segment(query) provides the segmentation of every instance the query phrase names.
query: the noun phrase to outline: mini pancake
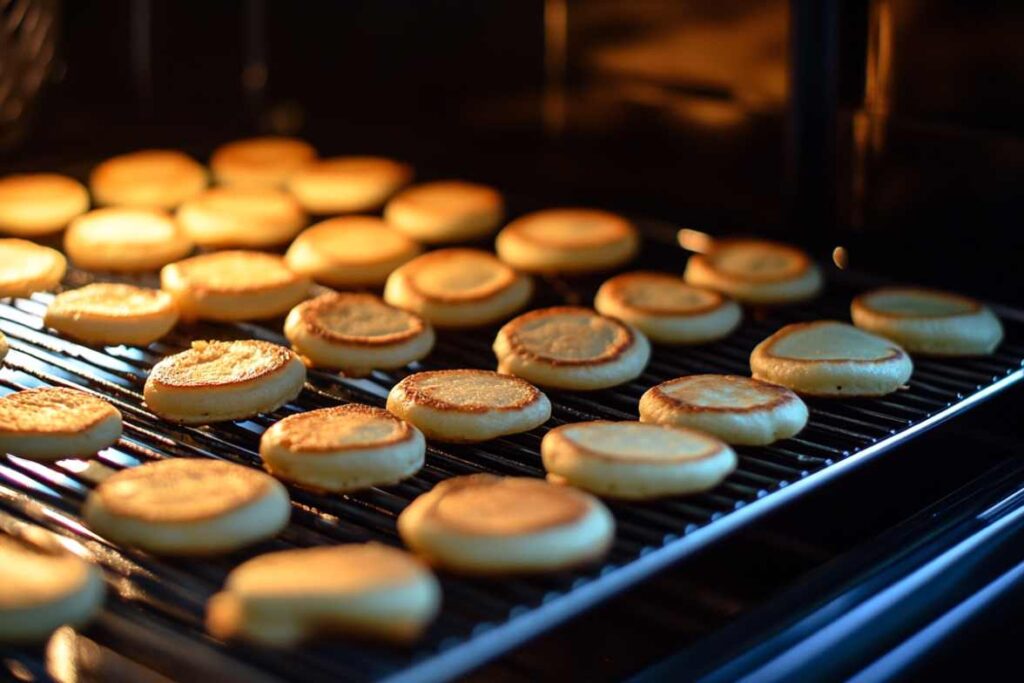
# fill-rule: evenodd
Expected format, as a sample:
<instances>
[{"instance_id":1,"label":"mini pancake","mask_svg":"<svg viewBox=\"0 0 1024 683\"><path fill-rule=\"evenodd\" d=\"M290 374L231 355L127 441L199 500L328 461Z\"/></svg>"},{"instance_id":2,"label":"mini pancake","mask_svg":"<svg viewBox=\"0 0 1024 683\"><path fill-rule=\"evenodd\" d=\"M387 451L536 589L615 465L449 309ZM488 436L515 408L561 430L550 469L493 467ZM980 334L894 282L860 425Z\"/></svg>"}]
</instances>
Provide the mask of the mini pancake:
<instances>
[{"instance_id":1,"label":"mini pancake","mask_svg":"<svg viewBox=\"0 0 1024 683\"><path fill-rule=\"evenodd\" d=\"M567 569L598 560L605 555L614 538L614 520L605 506L590 494L568 487L556 486L539 479L476 474L447 479L416 499L399 515L397 526L403 541L419 555L435 566L462 573L491 574L534 573Z\"/></svg>"},{"instance_id":2,"label":"mini pancake","mask_svg":"<svg viewBox=\"0 0 1024 683\"><path fill-rule=\"evenodd\" d=\"M167 265L161 271L161 288L175 297L183 320L190 321L197 319L228 321L269 318L283 314L308 296L311 284L308 278L289 269L281 256L253 251L236 250L203 254Z\"/></svg>"},{"instance_id":3,"label":"mini pancake","mask_svg":"<svg viewBox=\"0 0 1024 683\"><path fill-rule=\"evenodd\" d=\"M258 249L277 246L290 241L307 223L307 216L293 197L284 191L271 188L217 187L208 189L179 206L176 213L178 223L190 238L199 246L212 248L241 247Z\"/></svg>"},{"instance_id":4,"label":"mini pancake","mask_svg":"<svg viewBox=\"0 0 1024 683\"><path fill-rule=\"evenodd\" d=\"M602 314L622 320L635 326L656 343L671 344L701 344L728 336L741 322L742 312L738 304L716 292L686 285L680 278L661 273L649 272L631 272L611 278L600 287L595 299L595 308Z\"/></svg>"},{"instance_id":5,"label":"mini pancake","mask_svg":"<svg viewBox=\"0 0 1024 683\"><path fill-rule=\"evenodd\" d=\"M74 220L64 236L64 249L75 265L90 270L125 272L137 272L154 270L187 256L194 248L193 242L166 212L157 209L112 207L92 211Z\"/></svg>"},{"instance_id":6,"label":"mini pancake","mask_svg":"<svg viewBox=\"0 0 1024 683\"><path fill-rule=\"evenodd\" d=\"M748 239L723 239L714 241L706 253L692 255L687 262L684 278L691 285L715 290L728 295L741 302L751 304L782 304L810 299L819 293L823 284L820 269L805 253L791 246L766 240Z\"/></svg>"},{"instance_id":7,"label":"mini pancake","mask_svg":"<svg viewBox=\"0 0 1024 683\"><path fill-rule=\"evenodd\" d=\"M510 321L499 331L493 346L498 362L498 372L514 374L542 386L566 389L591 390L606 388L630 381L642 373L650 357L650 345L644 334L630 325L585 308L565 306L541 309L529 312Z\"/></svg>"},{"instance_id":8,"label":"mini pancake","mask_svg":"<svg viewBox=\"0 0 1024 683\"><path fill-rule=\"evenodd\" d=\"M305 367L295 354L283 346L259 340L234 341L193 341L190 349L163 359L152 368L144 387L144 397L149 410L164 419L185 424L202 424L221 421L243 419L261 413L271 412L298 396L305 382Z\"/></svg>"},{"instance_id":9,"label":"mini pancake","mask_svg":"<svg viewBox=\"0 0 1024 683\"><path fill-rule=\"evenodd\" d=\"M145 346L162 337L174 327L178 318L177 306L172 296L164 291L123 284L107 283L94 283L58 294L47 308L45 319L46 325L64 334L92 344L127 344Z\"/></svg>"},{"instance_id":10,"label":"mini pancake","mask_svg":"<svg viewBox=\"0 0 1024 683\"><path fill-rule=\"evenodd\" d=\"M96 202L101 205L142 207L171 209L199 193L207 186L208 180L206 171L199 163L183 153L172 150L144 150L114 157L103 162L94 168L90 176L90 188Z\"/></svg>"},{"instance_id":11,"label":"mini pancake","mask_svg":"<svg viewBox=\"0 0 1024 683\"><path fill-rule=\"evenodd\" d=\"M504 202L500 192L488 186L461 181L450 180L426 183L408 188L391 199L385 207L384 216L387 222L411 238L423 243L432 244L475 240L486 237L496 231L504 216Z\"/></svg>"},{"instance_id":12,"label":"mini pancake","mask_svg":"<svg viewBox=\"0 0 1024 683\"><path fill-rule=\"evenodd\" d=\"M66 259L60 252L22 239L9 238L0 240L0 297L26 297L35 292L53 290L59 285L66 271Z\"/></svg>"},{"instance_id":13,"label":"mini pancake","mask_svg":"<svg viewBox=\"0 0 1024 683\"><path fill-rule=\"evenodd\" d=\"M9 536L0 536L0 585L4 586L0 594L0 643L25 643L45 640L54 630L64 625L79 627L90 621L101 608L105 593L105 587L100 570L81 558L69 552L48 551L19 541Z\"/></svg>"},{"instance_id":14,"label":"mini pancake","mask_svg":"<svg viewBox=\"0 0 1024 683\"><path fill-rule=\"evenodd\" d=\"M736 454L726 444L711 436L694 430L635 422L594 421L563 425L548 432L541 443L542 458L550 482L578 487L606 497L637 500L695 493L713 488L735 469L737 462Z\"/></svg>"},{"instance_id":15,"label":"mini pancake","mask_svg":"<svg viewBox=\"0 0 1024 683\"><path fill-rule=\"evenodd\" d=\"M174 458L148 463L120 471L106 479L89 494L83 509L83 517L88 527L113 542L128 544L159 555L206 555L230 552L274 536L287 525L290 514L290 501L286 489L272 477L258 470L222 461L194 458Z\"/></svg>"},{"instance_id":16,"label":"mini pancake","mask_svg":"<svg viewBox=\"0 0 1024 683\"><path fill-rule=\"evenodd\" d=\"M401 643L414 641L439 612L442 589L431 571L419 560L407 552L377 543L367 543L287 550L260 555L240 565L229 574L223 591L213 596L207 606L207 628L216 638L239 639L276 647L288 647L318 635L341 633Z\"/></svg>"},{"instance_id":17,"label":"mini pancake","mask_svg":"<svg viewBox=\"0 0 1024 683\"><path fill-rule=\"evenodd\" d=\"M308 212L319 215L362 212L378 209L398 190L412 180L413 170L409 165L389 159L377 157L336 157L310 163L290 177L287 184L289 190Z\"/></svg>"},{"instance_id":18,"label":"mini pancake","mask_svg":"<svg viewBox=\"0 0 1024 683\"><path fill-rule=\"evenodd\" d=\"M106 400L80 390L59 387L26 389L0 397L0 452L38 461L49 461L79 457L90 457L115 443L122 433L122 418L120 412Z\"/></svg>"},{"instance_id":19,"label":"mini pancake","mask_svg":"<svg viewBox=\"0 0 1024 683\"><path fill-rule=\"evenodd\" d=\"M956 294L916 287L889 287L875 290L854 298L851 308L852 320L857 327L893 340L912 353L940 356L962 356L985 355L992 353L1003 339L1003 329L998 317L987 307L973 299Z\"/></svg>"},{"instance_id":20,"label":"mini pancake","mask_svg":"<svg viewBox=\"0 0 1024 683\"><path fill-rule=\"evenodd\" d=\"M909 380L913 367L910 358L900 346L891 341L837 321L819 321L787 325L757 345L751 355L750 363L754 378L786 386L799 393L814 396L881 396L897 390Z\"/></svg>"},{"instance_id":21,"label":"mini pancake","mask_svg":"<svg viewBox=\"0 0 1024 683\"><path fill-rule=\"evenodd\" d=\"M385 410L361 404L349 404L295 414L278 421L263 433L260 443L260 453L266 469L277 477L323 491L344 492L397 483L419 471L424 464L425 442L422 432Z\"/></svg>"},{"instance_id":22,"label":"mini pancake","mask_svg":"<svg viewBox=\"0 0 1024 683\"><path fill-rule=\"evenodd\" d=\"M447 442L464 443L483 441L532 429L548 421L552 408L547 397L534 386L519 378L484 370L457 369L420 372L406 377L392 388L387 399L388 410L418 427L430 439Z\"/></svg>"},{"instance_id":23,"label":"mini pancake","mask_svg":"<svg viewBox=\"0 0 1024 683\"><path fill-rule=\"evenodd\" d=\"M265 136L234 141L218 147L211 156L210 165L216 181L222 185L237 187L260 188L281 188L295 172L316 159L317 153L311 145L296 138L273 136Z\"/></svg>"},{"instance_id":24,"label":"mini pancake","mask_svg":"<svg viewBox=\"0 0 1024 683\"><path fill-rule=\"evenodd\" d=\"M647 391L641 398L639 406L640 418L643 422L696 429L715 436L730 444L747 445L765 445L794 436L802 430L808 419L808 409L802 400L788 388L741 376L704 374L681 377L661 383Z\"/></svg>"},{"instance_id":25,"label":"mini pancake","mask_svg":"<svg viewBox=\"0 0 1024 683\"><path fill-rule=\"evenodd\" d=\"M22 237L31 237L49 234L62 230L71 220L89 209L90 199L88 192L82 184L70 177L47 173L9 175L0 179L0 232Z\"/></svg>"},{"instance_id":26,"label":"mini pancake","mask_svg":"<svg viewBox=\"0 0 1024 683\"><path fill-rule=\"evenodd\" d=\"M384 290L384 297L391 304L417 313L434 324L442 327L455 328L478 326L499 322L520 309L529 301L534 289L531 277L516 272L491 254L480 250L459 248L436 250L415 258L391 273Z\"/></svg>"},{"instance_id":27,"label":"mini pancake","mask_svg":"<svg viewBox=\"0 0 1024 683\"><path fill-rule=\"evenodd\" d=\"M351 216L329 219L312 226L299 235L288 250L286 257L289 267L326 285L336 287L378 286L383 284L391 272L420 253L421 249L419 245L378 218L370 216Z\"/></svg>"},{"instance_id":28,"label":"mini pancake","mask_svg":"<svg viewBox=\"0 0 1024 683\"><path fill-rule=\"evenodd\" d=\"M520 271L557 274L589 272L607 270L624 264L634 258L639 248L640 238L632 223L613 213L592 209L549 209L524 215L508 224L498 235L496 245L498 255L504 262Z\"/></svg>"},{"instance_id":29,"label":"mini pancake","mask_svg":"<svg viewBox=\"0 0 1024 683\"><path fill-rule=\"evenodd\" d=\"M330 292L296 305L285 320L284 332L295 350L314 366L342 370L348 376L365 376L375 369L397 369L427 356L434 346L435 334L432 327L418 316L388 305L373 294Z\"/></svg>"}]
</instances>

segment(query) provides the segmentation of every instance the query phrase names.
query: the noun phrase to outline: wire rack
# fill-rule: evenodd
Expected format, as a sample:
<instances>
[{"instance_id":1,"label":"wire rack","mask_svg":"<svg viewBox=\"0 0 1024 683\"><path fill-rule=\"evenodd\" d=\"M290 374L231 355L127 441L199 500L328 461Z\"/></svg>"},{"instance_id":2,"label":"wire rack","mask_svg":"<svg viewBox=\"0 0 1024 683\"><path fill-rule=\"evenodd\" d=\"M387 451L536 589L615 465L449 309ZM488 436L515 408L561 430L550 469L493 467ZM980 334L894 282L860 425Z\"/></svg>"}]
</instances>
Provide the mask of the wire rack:
<instances>
[{"instance_id":1,"label":"wire rack","mask_svg":"<svg viewBox=\"0 0 1024 683\"><path fill-rule=\"evenodd\" d=\"M0 373L0 394L35 386L74 386L106 397L124 413L124 437L92 461L66 460L47 465L0 455L0 529L34 524L81 543L105 569L111 594L102 617L83 632L101 646L173 678L329 680L435 680L455 677L620 591L785 502L1009 386L1024 377L1024 316L1002 308L1007 339L991 357L953 360L917 359L908 389L880 399L810 400L810 424L796 437L768 447L738 448L739 467L721 486L703 494L644 503L611 503L618 527L615 545L602 565L535 578L488 580L443 576L443 612L422 641L408 649L334 640L284 652L220 643L203 632L202 617L206 599L221 586L228 571L249 556L277 549L370 540L399 544L394 519L411 500L447 477L481 471L520 476L544 476L538 449L546 428L587 419L636 420L638 397L653 384L678 376L697 373L749 374L748 357L754 345L786 323L825 318L846 319L854 287L832 281L825 295L809 305L750 315L737 332L719 343L684 349L655 348L649 367L639 379L612 389L588 393L549 392L554 412L547 425L527 433L467 446L429 445L424 470L401 484L346 495L323 495L292 487L293 522L278 538L223 558L167 560L106 542L80 524L80 508L91 487L111 471L173 456L218 458L257 467L259 434L277 419L298 412L351 401L382 405L390 387L408 372L453 367L495 367L490 347L496 329L440 334L433 355L405 371L352 380L313 370L299 399L275 412L244 421L197 427L176 426L157 419L143 406L142 385L152 364L202 338L259 338L282 343L279 321L264 325L181 325L169 337L148 347L86 347L46 329L41 320L52 294L0 303L0 327L12 347ZM588 302L597 282L550 279L542 282L534 305ZM44 655L40 650L0 648L0 658L9 673L25 673L46 680ZM79 286L95 278L72 271L65 286Z\"/></svg>"}]
</instances>

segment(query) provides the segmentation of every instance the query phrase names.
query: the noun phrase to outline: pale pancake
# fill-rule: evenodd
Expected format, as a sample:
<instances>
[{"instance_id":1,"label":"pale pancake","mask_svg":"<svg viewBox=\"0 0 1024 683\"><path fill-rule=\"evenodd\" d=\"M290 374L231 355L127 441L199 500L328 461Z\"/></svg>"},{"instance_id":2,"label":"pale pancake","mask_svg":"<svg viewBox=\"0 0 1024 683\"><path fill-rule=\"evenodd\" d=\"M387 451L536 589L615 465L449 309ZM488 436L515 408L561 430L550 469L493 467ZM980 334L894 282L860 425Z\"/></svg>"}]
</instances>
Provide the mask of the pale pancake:
<instances>
[{"instance_id":1,"label":"pale pancake","mask_svg":"<svg viewBox=\"0 0 1024 683\"><path fill-rule=\"evenodd\" d=\"M177 301L182 318L187 321L202 319L228 321L267 318L283 314L308 296L311 284L308 278L289 269L281 256L259 252L238 250L204 254L167 265L161 271L161 288L173 295Z\"/></svg>"},{"instance_id":2,"label":"pale pancake","mask_svg":"<svg viewBox=\"0 0 1024 683\"><path fill-rule=\"evenodd\" d=\"M902 348L893 342L837 321L789 324L760 343L751 354L751 367L755 378L786 386L802 394L826 396L876 396L894 392L909 380L913 368L910 358Z\"/></svg>"},{"instance_id":3,"label":"pale pancake","mask_svg":"<svg viewBox=\"0 0 1024 683\"><path fill-rule=\"evenodd\" d=\"M534 386L520 378L484 370L460 369L423 372L410 375L394 386L388 395L387 406L390 411L420 428L428 438L448 442L475 442L530 430L546 422L550 416L551 406L547 397Z\"/></svg>"},{"instance_id":4,"label":"pale pancake","mask_svg":"<svg viewBox=\"0 0 1024 683\"><path fill-rule=\"evenodd\" d=\"M0 232L23 237L30 237L49 234L60 231L75 217L88 210L90 203L88 191L81 183L67 176L47 173L7 175L0 179Z\"/></svg>"},{"instance_id":5,"label":"pale pancake","mask_svg":"<svg viewBox=\"0 0 1024 683\"><path fill-rule=\"evenodd\" d=\"M299 139L279 136L265 136L234 141L218 147L211 156L210 165L215 179L222 185L238 187L279 188L296 172L316 159L317 153L311 145Z\"/></svg>"},{"instance_id":6,"label":"pale pancake","mask_svg":"<svg viewBox=\"0 0 1024 683\"><path fill-rule=\"evenodd\" d=\"M750 445L764 445L796 435L808 422L808 409L801 399L788 388L745 377L725 375L692 375L669 380L650 389L641 398L639 406L640 421L696 429L714 435L731 444Z\"/></svg>"},{"instance_id":7,"label":"pale pancake","mask_svg":"<svg viewBox=\"0 0 1024 683\"><path fill-rule=\"evenodd\" d=\"M418 316L388 305L378 297L366 293L330 292L299 304L290 312L285 322L284 331L294 349L312 365L342 370L347 376L364 376L374 369L395 369L424 358L433 348L435 337L432 327Z\"/></svg>"},{"instance_id":8,"label":"pale pancake","mask_svg":"<svg viewBox=\"0 0 1024 683\"><path fill-rule=\"evenodd\" d=\"M424 464L425 442L421 432L384 409L358 404L348 404L295 414L276 422L261 436L260 453L267 470L276 476L319 490L342 492L396 483L416 473Z\"/></svg>"},{"instance_id":9,"label":"pale pancake","mask_svg":"<svg viewBox=\"0 0 1024 683\"><path fill-rule=\"evenodd\" d=\"M627 499L645 499L693 493L713 488L735 469L737 461L735 453L718 439L698 431L636 422L614 422L597 421L564 425L547 432L540 447L549 481L575 486L603 496Z\"/></svg>"},{"instance_id":10,"label":"pale pancake","mask_svg":"<svg viewBox=\"0 0 1024 683\"><path fill-rule=\"evenodd\" d=\"M476 240L492 234L498 227L504 216L504 203L501 194L493 188L483 185L461 181L450 180L426 183L408 188L391 199L385 208L384 215L387 222L413 239L428 244Z\"/></svg>"},{"instance_id":11,"label":"pale pancake","mask_svg":"<svg viewBox=\"0 0 1024 683\"><path fill-rule=\"evenodd\" d=\"M77 457L89 457L114 444L122 433L122 420L120 412L106 400L83 391L67 388L37 388L15 392L0 398L0 452L40 461L46 461Z\"/></svg>"},{"instance_id":12,"label":"pale pancake","mask_svg":"<svg viewBox=\"0 0 1024 683\"><path fill-rule=\"evenodd\" d=\"M435 325L452 328L479 326L494 323L504 319L524 306L534 291L532 281L528 276L518 273L488 252L474 249L453 248L436 250L415 258L391 273L385 286L384 297L391 304L417 313Z\"/></svg>"},{"instance_id":13,"label":"pale pancake","mask_svg":"<svg viewBox=\"0 0 1024 683\"><path fill-rule=\"evenodd\" d=\"M102 607L105 590L101 572L94 566L70 552L50 552L28 545L8 536L0 536L0 605L0 643L41 641L62 625L78 627L88 622Z\"/></svg>"},{"instance_id":14,"label":"pale pancake","mask_svg":"<svg viewBox=\"0 0 1024 683\"><path fill-rule=\"evenodd\" d=\"M549 209L525 215L511 222L499 233L496 243L497 253L501 259L516 269L528 272L554 273L572 273L607 270L631 261L639 249L640 239L636 229L629 221L613 213L594 209Z\"/></svg>"},{"instance_id":15,"label":"pale pancake","mask_svg":"<svg viewBox=\"0 0 1024 683\"><path fill-rule=\"evenodd\" d=\"M516 375L541 385L567 389L599 389L617 385L635 378L641 374L650 357L650 345L643 333L627 324L585 308L564 306L535 310L517 317L501 328L494 343L499 371Z\"/></svg>"},{"instance_id":16,"label":"pale pancake","mask_svg":"<svg viewBox=\"0 0 1024 683\"><path fill-rule=\"evenodd\" d=\"M420 253L419 245L378 218L370 216L351 216L329 219L312 226L298 236L287 252L287 264L294 270L330 286L341 287L382 285L392 271Z\"/></svg>"},{"instance_id":17,"label":"pale pancake","mask_svg":"<svg viewBox=\"0 0 1024 683\"><path fill-rule=\"evenodd\" d=\"M149 410L168 420L189 424L241 419L260 413L272 411L292 400L300 393L305 381L305 367L296 355L287 348L268 342L256 340L235 341L193 341L190 349L166 358L153 367L145 383L144 396Z\"/></svg>"},{"instance_id":18,"label":"pale pancake","mask_svg":"<svg viewBox=\"0 0 1024 683\"><path fill-rule=\"evenodd\" d=\"M943 356L984 355L992 353L1003 338L1003 329L998 317L987 307L974 299L951 293L915 287L887 287L855 297L851 307L852 320L858 327L896 341L912 353Z\"/></svg>"},{"instance_id":19,"label":"pale pancake","mask_svg":"<svg viewBox=\"0 0 1024 683\"><path fill-rule=\"evenodd\" d=\"M280 551L259 556L240 565L228 575L224 590L211 598L207 611L207 627L214 636L223 639L236 638L278 647L290 646L314 636L337 632L406 643L418 637L440 608L441 594L440 585L429 569L413 556L401 550L376 543L366 543Z\"/></svg>"},{"instance_id":20,"label":"pale pancake","mask_svg":"<svg viewBox=\"0 0 1024 683\"><path fill-rule=\"evenodd\" d=\"M83 510L85 521L90 528L113 541L133 545L158 554L187 555L228 552L273 536L286 526L290 513L289 496L282 485L261 471L221 461L196 458L174 458L145 464L118 472L103 481L89 495Z\"/></svg>"},{"instance_id":21,"label":"pale pancake","mask_svg":"<svg viewBox=\"0 0 1024 683\"><path fill-rule=\"evenodd\" d=\"M90 188L97 204L170 209L198 194L206 187L208 180L205 169L197 162L181 152L170 150L144 150L114 157L103 162L94 168L90 176Z\"/></svg>"},{"instance_id":22,"label":"pale pancake","mask_svg":"<svg viewBox=\"0 0 1024 683\"><path fill-rule=\"evenodd\" d=\"M642 271L622 274L603 283L595 298L595 308L601 313L627 322L638 328L654 342L668 344L696 344L708 342L727 336L739 325L742 317L741 308L733 301L716 292L687 285L680 278L666 274Z\"/></svg>"},{"instance_id":23,"label":"pale pancake","mask_svg":"<svg viewBox=\"0 0 1024 683\"><path fill-rule=\"evenodd\" d=\"M63 278L66 270L66 260L60 252L22 239L8 238L0 240L0 297L26 297L35 292L52 290L58 286Z\"/></svg>"},{"instance_id":24,"label":"pale pancake","mask_svg":"<svg viewBox=\"0 0 1024 683\"><path fill-rule=\"evenodd\" d=\"M398 532L410 548L433 564L459 572L491 574L544 572L573 567L596 560L606 553L614 537L614 521L608 510L594 497L572 488L555 486L538 479L501 477L485 473L447 479L413 501L398 517Z\"/></svg>"},{"instance_id":25,"label":"pale pancake","mask_svg":"<svg viewBox=\"0 0 1024 683\"><path fill-rule=\"evenodd\" d=\"M179 206L176 213L177 222L193 241L200 246L214 248L238 247L247 248L269 248L289 242L307 223L307 216L294 198L284 191L271 188L217 187L208 189Z\"/></svg>"},{"instance_id":26,"label":"pale pancake","mask_svg":"<svg viewBox=\"0 0 1024 683\"><path fill-rule=\"evenodd\" d=\"M111 207L92 211L72 221L64 238L64 249L75 265L90 270L129 272L154 270L188 255L194 248L192 241L167 213L158 209Z\"/></svg>"},{"instance_id":27,"label":"pale pancake","mask_svg":"<svg viewBox=\"0 0 1024 683\"><path fill-rule=\"evenodd\" d=\"M714 241L706 253L692 255L688 260L684 276L686 282L698 287L704 287L722 292L744 303L757 304L780 304L809 299L817 295L823 285L820 269L805 253L789 245L764 240L748 239L724 239Z\"/></svg>"},{"instance_id":28,"label":"pale pancake","mask_svg":"<svg viewBox=\"0 0 1024 683\"><path fill-rule=\"evenodd\" d=\"M287 184L289 190L309 213L321 215L340 213L350 213L374 210L383 205L387 199L413 178L413 169L406 164L382 157L335 157L310 163L292 175Z\"/></svg>"},{"instance_id":29,"label":"pale pancake","mask_svg":"<svg viewBox=\"0 0 1024 683\"><path fill-rule=\"evenodd\" d=\"M162 337L173 328L178 318L177 306L172 296L164 291L123 284L107 283L94 283L58 294L48 306L44 320L46 325L64 334L90 343L147 345Z\"/></svg>"}]
</instances>

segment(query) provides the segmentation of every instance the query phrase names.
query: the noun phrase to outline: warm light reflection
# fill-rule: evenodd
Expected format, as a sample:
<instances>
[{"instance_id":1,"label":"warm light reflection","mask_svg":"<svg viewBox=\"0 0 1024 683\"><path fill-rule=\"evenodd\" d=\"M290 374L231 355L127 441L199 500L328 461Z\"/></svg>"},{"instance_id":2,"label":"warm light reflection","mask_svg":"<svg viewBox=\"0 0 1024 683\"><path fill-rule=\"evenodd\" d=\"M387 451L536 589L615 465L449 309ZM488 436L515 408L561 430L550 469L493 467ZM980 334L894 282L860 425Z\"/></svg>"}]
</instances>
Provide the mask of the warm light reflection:
<instances>
[{"instance_id":1,"label":"warm light reflection","mask_svg":"<svg viewBox=\"0 0 1024 683\"><path fill-rule=\"evenodd\" d=\"M832 253L832 258L834 263L839 269L844 270L848 267L849 261L849 257L848 250L842 246L836 246Z\"/></svg>"},{"instance_id":2,"label":"warm light reflection","mask_svg":"<svg viewBox=\"0 0 1024 683\"><path fill-rule=\"evenodd\" d=\"M688 228L684 228L678 231L677 237L678 243L686 250L699 253L706 253L712 248L713 242L712 236L706 233L696 230Z\"/></svg>"}]
</instances>

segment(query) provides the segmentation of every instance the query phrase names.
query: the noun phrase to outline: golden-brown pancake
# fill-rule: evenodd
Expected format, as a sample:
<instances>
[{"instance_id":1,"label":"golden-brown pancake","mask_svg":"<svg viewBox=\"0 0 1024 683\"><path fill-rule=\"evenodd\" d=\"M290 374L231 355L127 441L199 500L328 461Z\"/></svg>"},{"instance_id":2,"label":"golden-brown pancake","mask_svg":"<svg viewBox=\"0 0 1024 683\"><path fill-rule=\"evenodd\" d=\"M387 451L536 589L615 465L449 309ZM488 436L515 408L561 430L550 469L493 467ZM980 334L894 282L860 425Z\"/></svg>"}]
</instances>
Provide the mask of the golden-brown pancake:
<instances>
[{"instance_id":1,"label":"golden-brown pancake","mask_svg":"<svg viewBox=\"0 0 1024 683\"><path fill-rule=\"evenodd\" d=\"M183 153L172 150L145 150L111 157L94 168L90 176L90 188L96 203L102 205L125 206L171 209L201 192L208 183L207 173L199 163Z\"/></svg>"},{"instance_id":2,"label":"golden-brown pancake","mask_svg":"<svg viewBox=\"0 0 1024 683\"><path fill-rule=\"evenodd\" d=\"M479 326L499 322L520 309L527 303L534 289L531 278L515 271L488 252L475 249L452 248L433 251L413 259L393 272L387 280L383 297L392 305L415 312L437 326L455 328Z\"/></svg>"},{"instance_id":3,"label":"golden-brown pancake","mask_svg":"<svg viewBox=\"0 0 1024 683\"><path fill-rule=\"evenodd\" d=\"M176 216L179 225L194 242L202 247L217 248L237 247L258 249L278 246L290 241L307 223L307 216L294 198L284 191L271 188L232 187L213 187L186 201L177 209Z\"/></svg>"},{"instance_id":4,"label":"golden-brown pancake","mask_svg":"<svg viewBox=\"0 0 1024 683\"><path fill-rule=\"evenodd\" d=\"M819 268L805 253L789 245L759 239L723 239L714 241L706 253L692 255L687 262L684 278L689 284L722 292L743 303L758 304L781 304L805 300L816 296L822 288L822 276Z\"/></svg>"},{"instance_id":5,"label":"golden-brown pancake","mask_svg":"<svg viewBox=\"0 0 1024 683\"><path fill-rule=\"evenodd\" d=\"M145 383L144 396L150 410L164 419L187 424L200 424L220 421L243 419L259 413L270 412L292 400L300 393L305 381L305 367L295 354L283 346L259 340L234 341L194 341L190 349L166 358L153 367Z\"/></svg>"},{"instance_id":6,"label":"golden-brown pancake","mask_svg":"<svg viewBox=\"0 0 1024 683\"><path fill-rule=\"evenodd\" d=\"M530 430L546 422L551 413L551 406L547 397L534 386L520 378L484 370L458 369L421 372L410 375L394 386L388 396L387 406L391 412L419 427L428 438L448 442L475 442Z\"/></svg>"},{"instance_id":7,"label":"golden-brown pancake","mask_svg":"<svg viewBox=\"0 0 1024 683\"><path fill-rule=\"evenodd\" d=\"M64 237L64 249L76 266L91 270L130 272L154 270L188 255L194 248L192 241L165 211L157 209L118 207L109 207L92 211L72 221Z\"/></svg>"},{"instance_id":8,"label":"golden-brown pancake","mask_svg":"<svg viewBox=\"0 0 1024 683\"><path fill-rule=\"evenodd\" d=\"M499 233L496 244L498 256L505 262L518 270L543 273L576 273L607 270L624 264L634 258L639 248L640 241L638 233L632 223L614 213L593 209L549 209L525 215L511 222Z\"/></svg>"},{"instance_id":9,"label":"golden-brown pancake","mask_svg":"<svg viewBox=\"0 0 1024 683\"><path fill-rule=\"evenodd\" d=\"M22 237L31 237L49 234L60 231L75 217L88 210L90 203L88 191L81 183L67 176L46 173L8 175L0 179L0 232Z\"/></svg>"},{"instance_id":10,"label":"golden-brown pancake","mask_svg":"<svg viewBox=\"0 0 1024 683\"><path fill-rule=\"evenodd\" d=\"M0 398L0 452L40 461L46 461L78 457L89 457L114 444L122 433L122 420L120 412L106 400L83 391L68 388L54 387L29 389L12 393Z\"/></svg>"},{"instance_id":11,"label":"golden-brown pancake","mask_svg":"<svg viewBox=\"0 0 1024 683\"><path fill-rule=\"evenodd\" d=\"M440 585L427 567L409 553L377 543L366 543L279 551L258 556L240 565L229 574L223 591L213 596L208 604L207 627L214 636L223 639L236 638L279 647L290 646L313 636L339 632L390 641L407 642L415 639L438 612L441 599Z\"/></svg>"},{"instance_id":12,"label":"golden-brown pancake","mask_svg":"<svg viewBox=\"0 0 1024 683\"><path fill-rule=\"evenodd\" d=\"M60 252L25 240L14 238L0 239L0 297L26 297L35 292L52 290L58 286L63 278L66 270L66 260Z\"/></svg>"},{"instance_id":13,"label":"golden-brown pancake","mask_svg":"<svg viewBox=\"0 0 1024 683\"><path fill-rule=\"evenodd\" d=\"M380 286L392 271L421 252L419 245L378 218L370 216L349 216L325 220L312 226L299 235L288 250L286 258L290 268L324 284L335 287Z\"/></svg>"},{"instance_id":14,"label":"golden-brown pancake","mask_svg":"<svg viewBox=\"0 0 1024 683\"><path fill-rule=\"evenodd\" d=\"M225 186L264 188L281 188L295 172L316 159L316 151L311 145L299 139L279 136L266 136L239 140L224 144L216 149L210 159L211 170L217 182Z\"/></svg>"},{"instance_id":15,"label":"golden-brown pancake","mask_svg":"<svg viewBox=\"0 0 1024 683\"><path fill-rule=\"evenodd\" d=\"M614 520L605 506L591 495L569 487L556 486L539 479L477 474L447 479L413 501L398 517L398 530L407 545L431 564L458 572L483 574L532 573L570 568L596 560L606 553L614 537Z\"/></svg>"},{"instance_id":16,"label":"golden-brown pancake","mask_svg":"<svg viewBox=\"0 0 1024 683\"><path fill-rule=\"evenodd\" d=\"M148 345L165 335L176 324L178 317L177 305L171 295L160 290L113 283L94 283L58 294L48 307L45 317L46 325L62 333L89 343Z\"/></svg>"},{"instance_id":17,"label":"golden-brown pancake","mask_svg":"<svg viewBox=\"0 0 1024 683\"><path fill-rule=\"evenodd\" d=\"M288 189L309 213L321 215L363 212L377 209L400 188L410 182L413 176L413 169L405 163L379 157L336 157L309 163L289 178Z\"/></svg>"},{"instance_id":18,"label":"golden-brown pancake","mask_svg":"<svg viewBox=\"0 0 1024 683\"><path fill-rule=\"evenodd\" d=\"M387 222L413 239L423 243L430 244L476 240L492 234L498 227L504 216L504 202L500 193L489 186L454 180L425 183L407 188L391 199L385 208L384 217Z\"/></svg>"}]
</instances>

